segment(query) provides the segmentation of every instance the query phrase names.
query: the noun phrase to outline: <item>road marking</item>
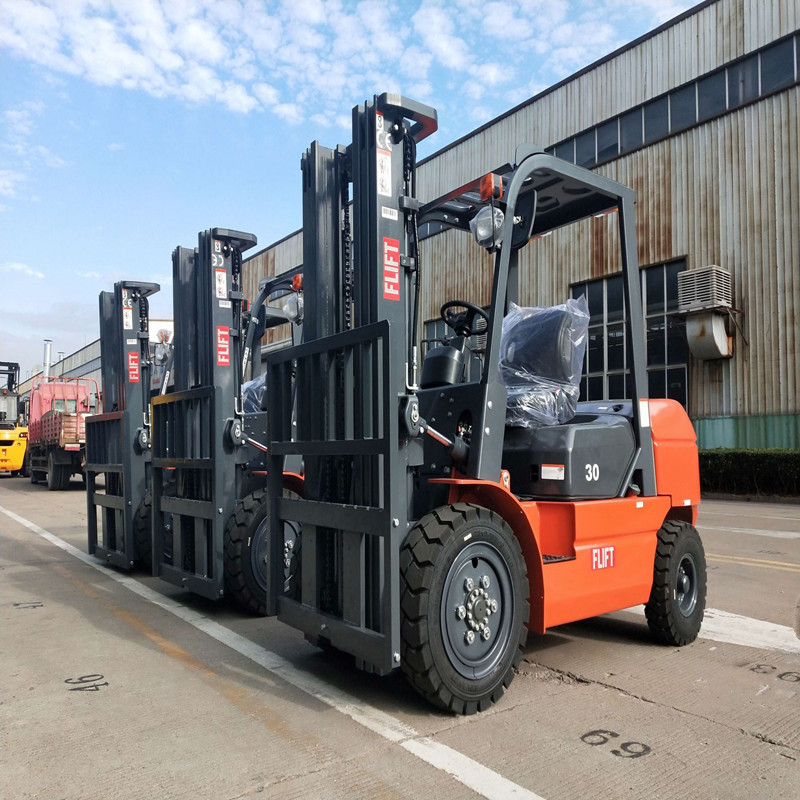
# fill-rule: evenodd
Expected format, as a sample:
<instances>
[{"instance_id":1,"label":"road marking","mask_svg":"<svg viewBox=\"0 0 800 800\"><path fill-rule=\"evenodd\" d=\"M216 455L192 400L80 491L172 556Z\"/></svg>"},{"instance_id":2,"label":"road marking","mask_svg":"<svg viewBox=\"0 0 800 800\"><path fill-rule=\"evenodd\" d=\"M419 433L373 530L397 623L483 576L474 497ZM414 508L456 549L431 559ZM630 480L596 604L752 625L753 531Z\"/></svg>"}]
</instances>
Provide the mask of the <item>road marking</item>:
<instances>
[{"instance_id":1,"label":"road marking","mask_svg":"<svg viewBox=\"0 0 800 800\"><path fill-rule=\"evenodd\" d=\"M800 564L788 562L774 561L721 554L707 553L706 556L708 561L717 561L725 563L731 563L746 566L751 566L800 573Z\"/></svg>"},{"instance_id":2,"label":"road marking","mask_svg":"<svg viewBox=\"0 0 800 800\"><path fill-rule=\"evenodd\" d=\"M698 523L698 530L716 531L730 533L742 533L761 536L774 538L795 539L800 539L800 532L788 531L778 531L747 528L741 528L722 526L715 526Z\"/></svg>"},{"instance_id":3,"label":"road marking","mask_svg":"<svg viewBox=\"0 0 800 800\"><path fill-rule=\"evenodd\" d=\"M170 598L160 594L130 577L110 570L102 563L34 523L1 506L1 512L54 545L145 599L186 622L281 678L288 683L338 711L385 739L398 745L431 766L446 773L487 800L504 800L508 798L520 798L524 800L544 800L541 796L516 784L494 771L448 746L422 735L409 725L310 674L302 672L296 665L195 611L186 608Z\"/></svg>"},{"instance_id":4,"label":"road marking","mask_svg":"<svg viewBox=\"0 0 800 800\"><path fill-rule=\"evenodd\" d=\"M740 518L747 515L747 514L742 511L734 512L725 512L710 510L701 505L700 514L702 516L717 516L728 517L728 516ZM796 518L789 516L778 516L762 514L753 512L753 515L758 517L759 520L768 519L789 522L796 522L800 523L800 518Z\"/></svg>"},{"instance_id":5,"label":"road marking","mask_svg":"<svg viewBox=\"0 0 800 800\"><path fill-rule=\"evenodd\" d=\"M775 650L792 653L800 653L800 642L793 628L712 608L706 608L699 636L703 638L746 647ZM624 609L624 611L644 616L644 606L637 606Z\"/></svg>"}]
</instances>

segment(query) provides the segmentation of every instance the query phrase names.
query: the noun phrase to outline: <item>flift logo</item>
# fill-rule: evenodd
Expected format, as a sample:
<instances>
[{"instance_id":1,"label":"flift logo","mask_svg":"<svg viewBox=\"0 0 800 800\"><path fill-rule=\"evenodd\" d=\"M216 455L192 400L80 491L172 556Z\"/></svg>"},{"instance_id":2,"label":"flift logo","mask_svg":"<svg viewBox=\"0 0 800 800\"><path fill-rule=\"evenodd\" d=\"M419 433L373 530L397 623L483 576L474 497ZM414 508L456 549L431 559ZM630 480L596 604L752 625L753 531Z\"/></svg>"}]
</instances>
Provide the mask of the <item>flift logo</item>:
<instances>
[{"instance_id":1,"label":"flift logo","mask_svg":"<svg viewBox=\"0 0 800 800\"><path fill-rule=\"evenodd\" d=\"M228 327L222 326L218 326L216 339L217 345L217 365L222 366L230 366L230 332Z\"/></svg>"},{"instance_id":2,"label":"flift logo","mask_svg":"<svg viewBox=\"0 0 800 800\"><path fill-rule=\"evenodd\" d=\"M592 549L592 570L611 568L615 567L615 550L614 546L607 546Z\"/></svg>"},{"instance_id":3,"label":"flift logo","mask_svg":"<svg viewBox=\"0 0 800 800\"><path fill-rule=\"evenodd\" d=\"M400 271L399 248L399 240L384 236L383 241L383 298L387 300L399 301L400 297Z\"/></svg>"},{"instance_id":4,"label":"flift logo","mask_svg":"<svg viewBox=\"0 0 800 800\"><path fill-rule=\"evenodd\" d=\"M140 379L140 364L138 352L128 351L128 381L132 383L138 383Z\"/></svg>"}]
</instances>

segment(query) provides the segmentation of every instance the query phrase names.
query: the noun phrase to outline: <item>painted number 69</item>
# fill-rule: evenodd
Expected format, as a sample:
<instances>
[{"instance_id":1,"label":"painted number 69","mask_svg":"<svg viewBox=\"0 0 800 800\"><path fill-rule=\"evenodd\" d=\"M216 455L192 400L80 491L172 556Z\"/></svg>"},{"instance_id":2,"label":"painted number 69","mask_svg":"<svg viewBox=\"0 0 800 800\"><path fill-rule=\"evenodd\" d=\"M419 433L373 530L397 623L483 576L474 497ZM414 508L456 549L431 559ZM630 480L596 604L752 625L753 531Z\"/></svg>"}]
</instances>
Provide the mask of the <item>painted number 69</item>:
<instances>
[{"instance_id":1,"label":"painted number 69","mask_svg":"<svg viewBox=\"0 0 800 800\"><path fill-rule=\"evenodd\" d=\"M649 754L653 751L648 745L638 742L621 742L618 749L612 749L611 752L614 756L626 758L638 758ZM583 742L592 746L599 746L607 744L612 739L621 737L617 732L600 729L585 733L581 738Z\"/></svg>"},{"instance_id":2,"label":"painted number 69","mask_svg":"<svg viewBox=\"0 0 800 800\"><path fill-rule=\"evenodd\" d=\"M586 464L585 467L586 473L585 477L587 482L598 481L599 479L599 465L596 463L592 464Z\"/></svg>"}]
</instances>

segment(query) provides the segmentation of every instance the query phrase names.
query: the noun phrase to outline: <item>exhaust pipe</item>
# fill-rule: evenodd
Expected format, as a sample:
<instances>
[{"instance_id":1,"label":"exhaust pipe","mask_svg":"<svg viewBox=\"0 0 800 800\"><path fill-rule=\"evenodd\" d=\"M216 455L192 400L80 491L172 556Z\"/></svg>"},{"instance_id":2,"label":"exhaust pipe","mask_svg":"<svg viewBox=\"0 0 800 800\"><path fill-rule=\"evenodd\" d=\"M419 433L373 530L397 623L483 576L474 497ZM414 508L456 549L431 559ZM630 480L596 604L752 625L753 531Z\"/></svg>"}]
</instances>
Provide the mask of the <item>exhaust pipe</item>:
<instances>
[{"instance_id":1,"label":"exhaust pipe","mask_svg":"<svg viewBox=\"0 0 800 800\"><path fill-rule=\"evenodd\" d=\"M51 354L52 340L48 339L44 339L44 349L42 373L43 377L50 377L51 361Z\"/></svg>"}]
</instances>

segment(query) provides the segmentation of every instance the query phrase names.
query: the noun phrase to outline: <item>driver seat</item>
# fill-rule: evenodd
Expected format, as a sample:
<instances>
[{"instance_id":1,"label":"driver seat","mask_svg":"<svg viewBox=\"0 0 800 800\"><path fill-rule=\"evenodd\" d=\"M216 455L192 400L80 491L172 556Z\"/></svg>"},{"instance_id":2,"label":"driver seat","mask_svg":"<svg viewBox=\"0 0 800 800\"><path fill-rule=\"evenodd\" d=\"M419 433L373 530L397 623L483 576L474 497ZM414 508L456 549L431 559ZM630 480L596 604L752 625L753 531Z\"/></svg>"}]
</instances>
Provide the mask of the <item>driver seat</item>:
<instances>
[{"instance_id":1,"label":"driver seat","mask_svg":"<svg viewBox=\"0 0 800 800\"><path fill-rule=\"evenodd\" d=\"M463 380L465 364L464 351L450 344L437 346L428 351L423 361L420 388L427 389L459 384Z\"/></svg>"}]
</instances>

